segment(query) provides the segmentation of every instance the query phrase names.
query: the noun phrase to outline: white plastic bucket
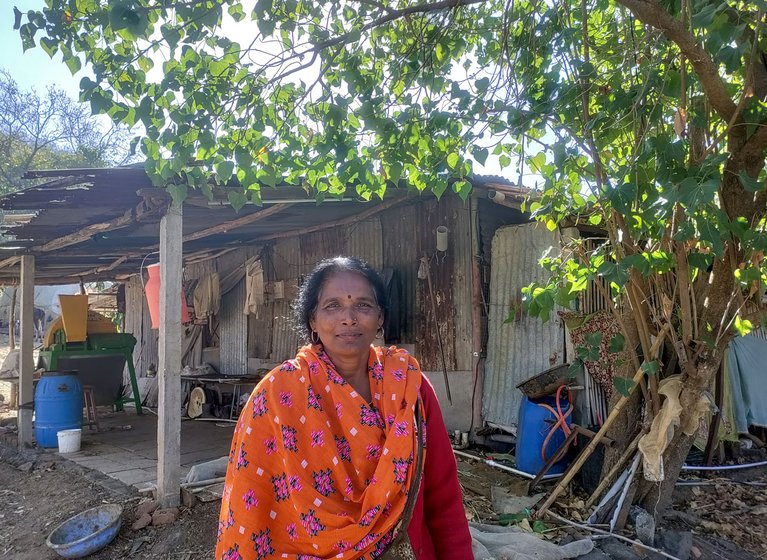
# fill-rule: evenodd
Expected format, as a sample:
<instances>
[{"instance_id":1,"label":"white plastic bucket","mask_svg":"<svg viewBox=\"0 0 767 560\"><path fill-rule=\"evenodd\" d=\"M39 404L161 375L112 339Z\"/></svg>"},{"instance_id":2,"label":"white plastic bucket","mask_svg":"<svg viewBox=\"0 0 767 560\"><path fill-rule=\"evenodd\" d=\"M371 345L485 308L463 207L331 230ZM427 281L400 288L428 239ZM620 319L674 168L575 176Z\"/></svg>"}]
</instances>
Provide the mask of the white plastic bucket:
<instances>
[{"instance_id":1,"label":"white plastic bucket","mask_svg":"<svg viewBox=\"0 0 767 560\"><path fill-rule=\"evenodd\" d=\"M74 453L80 451L81 443L81 429L69 429L65 430L57 431L58 445L59 453L61 454Z\"/></svg>"}]
</instances>

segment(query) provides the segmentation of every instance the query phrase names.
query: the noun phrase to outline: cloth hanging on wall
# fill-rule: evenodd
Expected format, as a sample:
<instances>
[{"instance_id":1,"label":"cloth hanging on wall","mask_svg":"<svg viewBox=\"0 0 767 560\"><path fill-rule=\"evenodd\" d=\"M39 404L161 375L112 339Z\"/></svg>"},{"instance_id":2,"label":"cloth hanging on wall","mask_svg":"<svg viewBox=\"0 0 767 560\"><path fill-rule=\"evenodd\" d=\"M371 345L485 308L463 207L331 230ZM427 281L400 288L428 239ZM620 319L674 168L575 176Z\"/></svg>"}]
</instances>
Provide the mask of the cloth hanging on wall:
<instances>
[{"instance_id":1,"label":"cloth hanging on wall","mask_svg":"<svg viewBox=\"0 0 767 560\"><path fill-rule=\"evenodd\" d=\"M246 300L243 314L257 314L259 307L264 304L264 288L265 288L263 267L260 259L257 259L247 264L246 275Z\"/></svg>"},{"instance_id":2,"label":"cloth hanging on wall","mask_svg":"<svg viewBox=\"0 0 767 560\"><path fill-rule=\"evenodd\" d=\"M389 304L389 310L385 317L384 326L384 340L389 344L402 342L402 333L404 329L404 323L405 315L402 311L403 302L402 293L402 286L399 273L396 269L390 268L384 268L381 274L384 283Z\"/></svg>"},{"instance_id":3,"label":"cloth hanging on wall","mask_svg":"<svg viewBox=\"0 0 767 560\"><path fill-rule=\"evenodd\" d=\"M766 427L767 423L767 389L764 382L764 365L767 361L767 340L753 336L735 337L730 343L726 357L727 372L732 389L732 408L737 430L741 433L747 433L750 425Z\"/></svg>"},{"instance_id":4,"label":"cloth hanging on wall","mask_svg":"<svg viewBox=\"0 0 767 560\"><path fill-rule=\"evenodd\" d=\"M594 334L602 334L601 341L599 345L599 361L585 361L586 369L593 379L597 381L605 392L608 399L615 393L613 378L617 373L617 362L627 360L623 352L614 353L610 351L611 340L617 335L621 335L620 326L613 316L608 311L599 311L590 315L562 311L558 313L565 323L570 332L570 337L574 346L590 346L587 336Z\"/></svg>"},{"instance_id":5,"label":"cloth hanging on wall","mask_svg":"<svg viewBox=\"0 0 767 560\"><path fill-rule=\"evenodd\" d=\"M220 303L220 286L218 273L214 272L201 277L194 291L194 304L195 316L199 319L203 319L218 314Z\"/></svg>"}]
</instances>

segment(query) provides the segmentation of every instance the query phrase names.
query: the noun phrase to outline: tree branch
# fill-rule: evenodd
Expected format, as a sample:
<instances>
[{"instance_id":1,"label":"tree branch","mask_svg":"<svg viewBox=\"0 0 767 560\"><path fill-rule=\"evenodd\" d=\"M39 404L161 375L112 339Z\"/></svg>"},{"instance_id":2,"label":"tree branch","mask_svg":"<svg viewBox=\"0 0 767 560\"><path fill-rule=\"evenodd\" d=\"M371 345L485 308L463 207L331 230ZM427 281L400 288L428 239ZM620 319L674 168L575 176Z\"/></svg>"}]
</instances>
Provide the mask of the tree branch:
<instances>
[{"instance_id":1,"label":"tree branch","mask_svg":"<svg viewBox=\"0 0 767 560\"><path fill-rule=\"evenodd\" d=\"M765 149L767 149L767 124L761 124L756 130L748 139L739 154L746 160L759 158L763 159Z\"/></svg>"},{"instance_id":2,"label":"tree branch","mask_svg":"<svg viewBox=\"0 0 767 560\"><path fill-rule=\"evenodd\" d=\"M667 38L676 44L689 61L699 78L702 86L714 110L726 121L730 121L736 110L736 106L726 89L725 85L720 76L716 65L709 54L699 45L695 39L684 27L681 22L675 19L655 0L615 0L632 11L639 20L662 31Z\"/></svg>"},{"instance_id":3,"label":"tree branch","mask_svg":"<svg viewBox=\"0 0 767 560\"><path fill-rule=\"evenodd\" d=\"M348 42L351 36L385 24L408 15L420 13L426 13L475 4L483 3L489 0L443 0L438 2L432 3L421 4L401 9L393 10L389 10L385 16L370 22L358 29L323 42L316 45L315 50L323 50L329 47Z\"/></svg>"}]
</instances>

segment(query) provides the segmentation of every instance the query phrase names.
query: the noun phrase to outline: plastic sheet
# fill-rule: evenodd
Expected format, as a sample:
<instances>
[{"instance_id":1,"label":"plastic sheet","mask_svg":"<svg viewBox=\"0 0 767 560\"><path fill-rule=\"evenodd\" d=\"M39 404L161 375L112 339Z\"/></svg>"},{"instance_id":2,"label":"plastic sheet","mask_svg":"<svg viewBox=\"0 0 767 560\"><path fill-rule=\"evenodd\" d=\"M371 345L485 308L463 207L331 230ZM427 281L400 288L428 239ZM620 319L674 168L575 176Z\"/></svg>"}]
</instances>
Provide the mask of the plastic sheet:
<instances>
[{"instance_id":1,"label":"plastic sheet","mask_svg":"<svg viewBox=\"0 0 767 560\"><path fill-rule=\"evenodd\" d=\"M575 541L562 546L543 540L535 535L514 527L507 527L479 524L471 524L470 529L473 540L472 546L475 560L561 560L583 556L593 551L594 545L593 540L587 539Z\"/></svg>"}]
</instances>

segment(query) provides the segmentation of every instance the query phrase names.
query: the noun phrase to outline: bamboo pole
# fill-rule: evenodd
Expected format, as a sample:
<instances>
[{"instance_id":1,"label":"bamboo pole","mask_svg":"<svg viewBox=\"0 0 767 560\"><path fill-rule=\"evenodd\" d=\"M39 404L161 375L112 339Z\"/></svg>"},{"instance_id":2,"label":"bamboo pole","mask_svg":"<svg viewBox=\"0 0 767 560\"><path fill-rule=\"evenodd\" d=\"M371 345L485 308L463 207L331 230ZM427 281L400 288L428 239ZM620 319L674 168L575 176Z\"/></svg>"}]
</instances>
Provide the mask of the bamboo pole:
<instances>
[{"instance_id":1,"label":"bamboo pole","mask_svg":"<svg viewBox=\"0 0 767 560\"><path fill-rule=\"evenodd\" d=\"M536 517L541 518L576 475L593 452L612 424L617 418L621 411L625 406L634 390L638 386L644 375L644 371L639 366L633 378L634 385L616 404L610 413L603 425L588 445L569 468L552 492L536 513ZM650 350L648 358L655 356L664 339L666 332L671 326L667 323L659 333Z\"/></svg>"}]
</instances>

